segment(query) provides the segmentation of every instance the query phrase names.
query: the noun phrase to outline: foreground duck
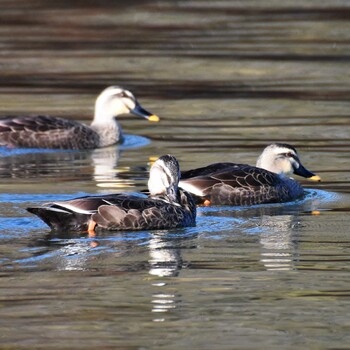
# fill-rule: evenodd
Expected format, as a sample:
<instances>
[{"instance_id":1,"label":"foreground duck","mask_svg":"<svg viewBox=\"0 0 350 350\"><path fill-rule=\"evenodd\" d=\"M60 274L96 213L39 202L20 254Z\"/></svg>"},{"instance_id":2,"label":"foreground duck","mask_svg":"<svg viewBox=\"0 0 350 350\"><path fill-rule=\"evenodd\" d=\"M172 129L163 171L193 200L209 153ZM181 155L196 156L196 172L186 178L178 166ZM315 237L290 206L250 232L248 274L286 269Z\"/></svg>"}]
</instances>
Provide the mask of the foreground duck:
<instances>
[{"instance_id":1,"label":"foreground duck","mask_svg":"<svg viewBox=\"0 0 350 350\"><path fill-rule=\"evenodd\" d=\"M71 120L50 116L42 116L6 117L0 120L0 146L14 147L35 148L63 149L82 150L94 149L111 145L123 141L122 131L116 117L122 114L133 114L155 122L159 121L159 117L142 108L133 94L129 91L117 86L112 86L107 88L96 98L94 118L90 126Z\"/></svg>"},{"instance_id":2,"label":"foreground duck","mask_svg":"<svg viewBox=\"0 0 350 350\"><path fill-rule=\"evenodd\" d=\"M113 230L144 230L176 228L195 225L196 213L195 204L190 194L178 188L180 172L176 158L170 155L164 155L157 160L151 168L148 184L150 196L139 195L117 194L82 197L66 201L47 203L40 207L27 208L28 211L38 216L51 228L58 231L87 231L91 233L98 229Z\"/></svg>"},{"instance_id":3,"label":"foreground duck","mask_svg":"<svg viewBox=\"0 0 350 350\"><path fill-rule=\"evenodd\" d=\"M244 164L228 163L217 163L204 167L182 172L181 179L179 186L194 195L198 203L209 205L249 205L265 203L274 203L291 201L302 197L304 193L303 189L300 184L288 175L295 174L313 181L320 181L321 178L308 170L302 165L295 148L287 144L277 143L273 143L265 148L257 161L256 167Z\"/></svg>"}]
</instances>

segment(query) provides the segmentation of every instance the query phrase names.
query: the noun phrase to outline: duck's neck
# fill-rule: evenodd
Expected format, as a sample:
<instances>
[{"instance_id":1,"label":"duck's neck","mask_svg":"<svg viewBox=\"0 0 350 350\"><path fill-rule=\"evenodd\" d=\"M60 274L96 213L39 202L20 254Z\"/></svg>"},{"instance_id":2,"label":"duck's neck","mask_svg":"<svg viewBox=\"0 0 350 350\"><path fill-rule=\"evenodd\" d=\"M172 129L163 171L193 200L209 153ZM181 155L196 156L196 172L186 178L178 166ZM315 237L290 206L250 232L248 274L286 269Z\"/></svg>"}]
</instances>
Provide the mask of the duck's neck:
<instances>
[{"instance_id":1,"label":"duck's neck","mask_svg":"<svg viewBox=\"0 0 350 350\"><path fill-rule=\"evenodd\" d=\"M264 169L277 174L281 174L283 173L276 163L274 157L273 157L265 152L263 152L258 158L256 163L256 167Z\"/></svg>"},{"instance_id":2,"label":"duck's neck","mask_svg":"<svg viewBox=\"0 0 350 350\"><path fill-rule=\"evenodd\" d=\"M267 158L263 152L258 158L256 163L256 167L264 169L272 172L276 172L273 166L273 163L270 158Z\"/></svg>"},{"instance_id":3,"label":"duck's neck","mask_svg":"<svg viewBox=\"0 0 350 350\"><path fill-rule=\"evenodd\" d=\"M93 121L90 126L99 136L100 144L99 146L102 147L112 145L118 142L122 141L123 137L122 131L115 117L111 117L109 118L96 116L96 113Z\"/></svg>"}]
</instances>

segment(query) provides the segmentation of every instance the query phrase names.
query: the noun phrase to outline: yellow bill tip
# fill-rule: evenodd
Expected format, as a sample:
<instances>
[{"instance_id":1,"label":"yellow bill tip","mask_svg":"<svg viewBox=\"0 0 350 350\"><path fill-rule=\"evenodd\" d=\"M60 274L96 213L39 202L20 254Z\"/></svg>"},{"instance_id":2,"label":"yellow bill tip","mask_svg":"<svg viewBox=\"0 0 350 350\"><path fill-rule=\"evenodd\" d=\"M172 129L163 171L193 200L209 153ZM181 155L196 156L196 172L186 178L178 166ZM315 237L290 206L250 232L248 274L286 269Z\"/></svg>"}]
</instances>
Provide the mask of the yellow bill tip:
<instances>
[{"instance_id":1,"label":"yellow bill tip","mask_svg":"<svg viewBox=\"0 0 350 350\"><path fill-rule=\"evenodd\" d=\"M148 164L151 166L156 162L159 157L157 156L151 156L150 155Z\"/></svg>"},{"instance_id":2,"label":"yellow bill tip","mask_svg":"<svg viewBox=\"0 0 350 350\"><path fill-rule=\"evenodd\" d=\"M160 157L158 156L149 156L149 160L150 162L154 162Z\"/></svg>"},{"instance_id":3,"label":"yellow bill tip","mask_svg":"<svg viewBox=\"0 0 350 350\"><path fill-rule=\"evenodd\" d=\"M311 181L320 182L321 181L321 177L317 175L315 175L309 178L307 179Z\"/></svg>"},{"instance_id":4,"label":"yellow bill tip","mask_svg":"<svg viewBox=\"0 0 350 350\"><path fill-rule=\"evenodd\" d=\"M154 115L149 116L148 119L149 121L154 122L159 122L160 118L156 115L152 114Z\"/></svg>"}]
</instances>

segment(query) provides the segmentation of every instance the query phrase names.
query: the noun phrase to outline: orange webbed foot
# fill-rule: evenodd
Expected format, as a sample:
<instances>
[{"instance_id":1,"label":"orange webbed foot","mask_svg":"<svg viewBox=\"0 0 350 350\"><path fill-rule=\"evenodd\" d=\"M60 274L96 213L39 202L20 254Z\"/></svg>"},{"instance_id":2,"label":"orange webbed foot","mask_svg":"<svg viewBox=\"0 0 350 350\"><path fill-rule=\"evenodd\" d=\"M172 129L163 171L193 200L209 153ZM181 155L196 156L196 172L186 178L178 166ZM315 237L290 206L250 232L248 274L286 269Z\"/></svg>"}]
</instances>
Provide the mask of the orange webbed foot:
<instances>
[{"instance_id":1,"label":"orange webbed foot","mask_svg":"<svg viewBox=\"0 0 350 350\"><path fill-rule=\"evenodd\" d=\"M204 206L210 206L211 204L210 200L206 199L203 203Z\"/></svg>"},{"instance_id":2,"label":"orange webbed foot","mask_svg":"<svg viewBox=\"0 0 350 350\"><path fill-rule=\"evenodd\" d=\"M88 224L88 230L87 228L88 235L91 239L91 237L95 237L96 236L95 229L95 228L97 224L95 221L91 220L90 220Z\"/></svg>"}]
</instances>

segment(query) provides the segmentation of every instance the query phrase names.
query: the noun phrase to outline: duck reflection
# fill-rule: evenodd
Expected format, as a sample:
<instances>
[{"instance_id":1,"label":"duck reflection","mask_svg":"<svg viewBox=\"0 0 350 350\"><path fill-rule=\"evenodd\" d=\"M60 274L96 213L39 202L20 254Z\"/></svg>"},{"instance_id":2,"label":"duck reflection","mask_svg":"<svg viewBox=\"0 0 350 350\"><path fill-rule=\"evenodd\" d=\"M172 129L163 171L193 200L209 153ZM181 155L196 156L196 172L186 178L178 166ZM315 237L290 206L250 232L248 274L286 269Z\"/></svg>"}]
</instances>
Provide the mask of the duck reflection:
<instances>
[{"instance_id":1,"label":"duck reflection","mask_svg":"<svg viewBox=\"0 0 350 350\"><path fill-rule=\"evenodd\" d=\"M188 237L169 237L165 232L160 235L145 231L125 232L101 232L97 235L90 236L77 233L65 232L56 232L52 231L45 236L31 241L29 245L30 248L38 248L33 252L37 256L41 255L44 259L49 256L56 269L61 270L79 269L86 270L98 268L94 264L96 256L106 254L111 258L116 256L120 259L125 259L128 264L124 265L118 263L118 268L125 267L125 271L143 270L147 268L150 275L161 277L175 277L186 264L182 258L181 250L183 249L182 245L187 241ZM145 247L147 247L148 256L147 263L141 262L132 264L132 260L145 252ZM190 246L192 249L193 245L191 242Z\"/></svg>"},{"instance_id":2,"label":"duck reflection","mask_svg":"<svg viewBox=\"0 0 350 350\"><path fill-rule=\"evenodd\" d=\"M106 181L111 181L116 177L117 173L116 167L117 169L119 159L121 154L120 149L117 145L113 147L109 147L102 149L97 149L91 152L91 162L93 169L92 175L94 180L98 183L103 183Z\"/></svg>"},{"instance_id":3,"label":"duck reflection","mask_svg":"<svg viewBox=\"0 0 350 350\"><path fill-rule=\"evenodd\" d=\"M178 298L176 294L173 294L157 292L152 295L152 313L164 313L168 312L177 308L180 298ZM155 322L161 322L165 321L165 317L156 317L152 319ZM154 284L152 285L161 288L167 285L165 284L157 283L159 284Z\"/></svg>"},{"instance_id":4,"label":"duck reflection","mask_svg":"<svg viewBox=\"0 0 350 350\"><path fill-rule=\"evenodd\" d=\"M98 245L98 243L92 239L86 239L77 234L63 233L52 233L52 232L43 237L32 241L29 245L31 249L35 248L33 255L42 260L50 259L50 264L54 264L54 269L60 271L85 270L89 269L89 261L91 253Z\"/></svg>"},{"instance_id":5,"label":"duck reflection","mask_svg":"<svg viewBox=\"0 0 350 350\"><path fill-rule=\"evenodd\" d=\"M151 284L150 305L152 314L157 315L151 318L153 322L162 322L166 320L165 313L170 312L178 308L182 298L173 284L169 287L169 278L177 277L183 268L188 267L188 262L184 261L182 254L182 249L194 249L195 245L196 234L181 236L187 229L181 229L178 237L177 232L168 235L166 231L160 231L156 233L142 232L133 233L127 232L100 234L94 238L84 237L77 234L49 233L46 237L32 241L30 246L36 248L36 254L42 256L44 260L49 260L49 264L59 271L78 271L97 270L106 268L110 270L117 268L118 272L133 272L145 270L154 278L144 280Z\"/></svg>"},{"instance_id":6,"label":"duck reflection","mask_svg":"<svg viewBox=\"0 0 350 350\"><path fill-rule=\"evenodd\" d=\"M149 262L150 265L149 274L161 277L171 277L178 276L179 272L182 268L183 262L181 254L181 250L172 242L160 237L154 236L149 243L149 253L150 257Z\"/></svg>"},{"instance_id":7,"label":"duck reflection","mask_svg":"<svg viewBox=\"0 0 350 350\"><path fill-rule=\"evenodd\" d=\"M92 178L97 181L109 178L114 177L116 173L115 168L117 166L120 155L120 149L116 146L90 151L52 151L32 150L31 152L21 149L5 150L1 147L0 156L0 177L17 178L34 178L53 177L58 180L80 178L78 179Z\"/></svg>"},{"instance_id":8,"label":"duck reflection","mask_svg":"<svg viewBox=\"0 0 350 350\"><path fill-rule=\"evenodd\" d=\"M289 270L294 269L295 261L297 260L298 250L298 241L297 237L300 225L300 218L293 215L289 215L267 216L265 215L260 218L260 223L261 231L259 235L261 247L261 261L267 270Z\"/></svg>"},{"instance_id":9,"label":"duck reflection","mask_svg":"<svg viewBox=\"0 0 350 350\"><path fill-rule=\"evenodd\" d=\"M296 269L299 258L299 235L303 228L303 218L307 215L312 215L318 213L319 202L318 198L311 195L304 200L287 206L282 205L272 209L266 207L260 218L259 226L261 230L259 235L260 243L262 247L261 254L261 261L267 270L289 270Z\"/></svg>"},{"instance_id":10,"label":"duck reflection","mask_svg":"<svg viewBox=\"0 0 350 350\"><path fill-rule=\"evenodd\" d=\"M135 177L140 178L147 178L146 171L146 167L124 168L118 167L119 160L123 152L127 151L127 149L137 147L137 145L143 146L143 137L140 141L130 136L125 138L129 141L129 146L117 145L102 148L90 151L74 151L22 149L8 149L0 146L0 178L22 178L29 179L52 178L56 181L71 181L78 180L95 181L98 187L121 187L125 188L135 186Z\"/></svg>"},{"instance_id":11,"label":"duck reflection","mask_svg":"<svg viewBox=\"0 0 350 350\"><path fill-rule=\"evenodd\" d=\"M91 152L91 164L93 168L92 173L92 177L98 187L117 188L121 188L125 191L125 188L133 188L136 184L136 180L143 179L141 180L147 181L148 177L147 170L148 170L147 165L143 166L123 167L118 166L118 163L123 151L120 147L113 146L115 147L110 147L101 149L97 149Z\"/></svg>"},{"instance_id":12,"label":"duck reflection","mask_svg":"<svg viewBox=\"0 0 350 350\"><path fill-rule=\"evenodd\" d=\"M299 236L304 228L303 222L305 217L309 215L318 214L317 209L320 205L318 196L311 193L303 200L285 204L261 205L246 207L223 207L220 211L205 208L204 215L218 215L221 217L233 217L241 220L238 230L240 231L242 236L247 234L252 237L256 237L260 247L256 247L260 252L260 261L267 270L289 270L296 269L299 259Z\"/></svg>"},{"instance_id":13,"label":"duck reflection","mask_svg":"<svg viewBox=\"0 0 350 350\"><path fill-rule=\"evenodd\" d=\"M86 269L88 257L91 250L91 244L86 244L86 242L79 241L74 244L69 244L61 247L61 257L57 261L57 270L62 271L72 271L76 270L81 271Z\"/></svg>"},{"instance_id":14,"label":"duck reflection","mask_svg":"<svg viewBox=\"0 0 350 350\"><path fill-rule=\"evenodd\" d=\"M152 287L157 290L152 295L152 313L159 313L163 314L171 311L177 308L181 300L181 296L172 288L170 294L167 287L168 277L174 277L178 276L180 272L188 264L183 260L181 252L182 250L182 245L185 241L188 244L191 240L178 239L170 238L166 236L153 235L149 242L149 274L153 276L157 276L162 279L152 282ZM153 322L163 322L166 320L163 316L159 317L153 318ZM192 242L189 247L193 247Z\"/></svg>"}]
</instances>

